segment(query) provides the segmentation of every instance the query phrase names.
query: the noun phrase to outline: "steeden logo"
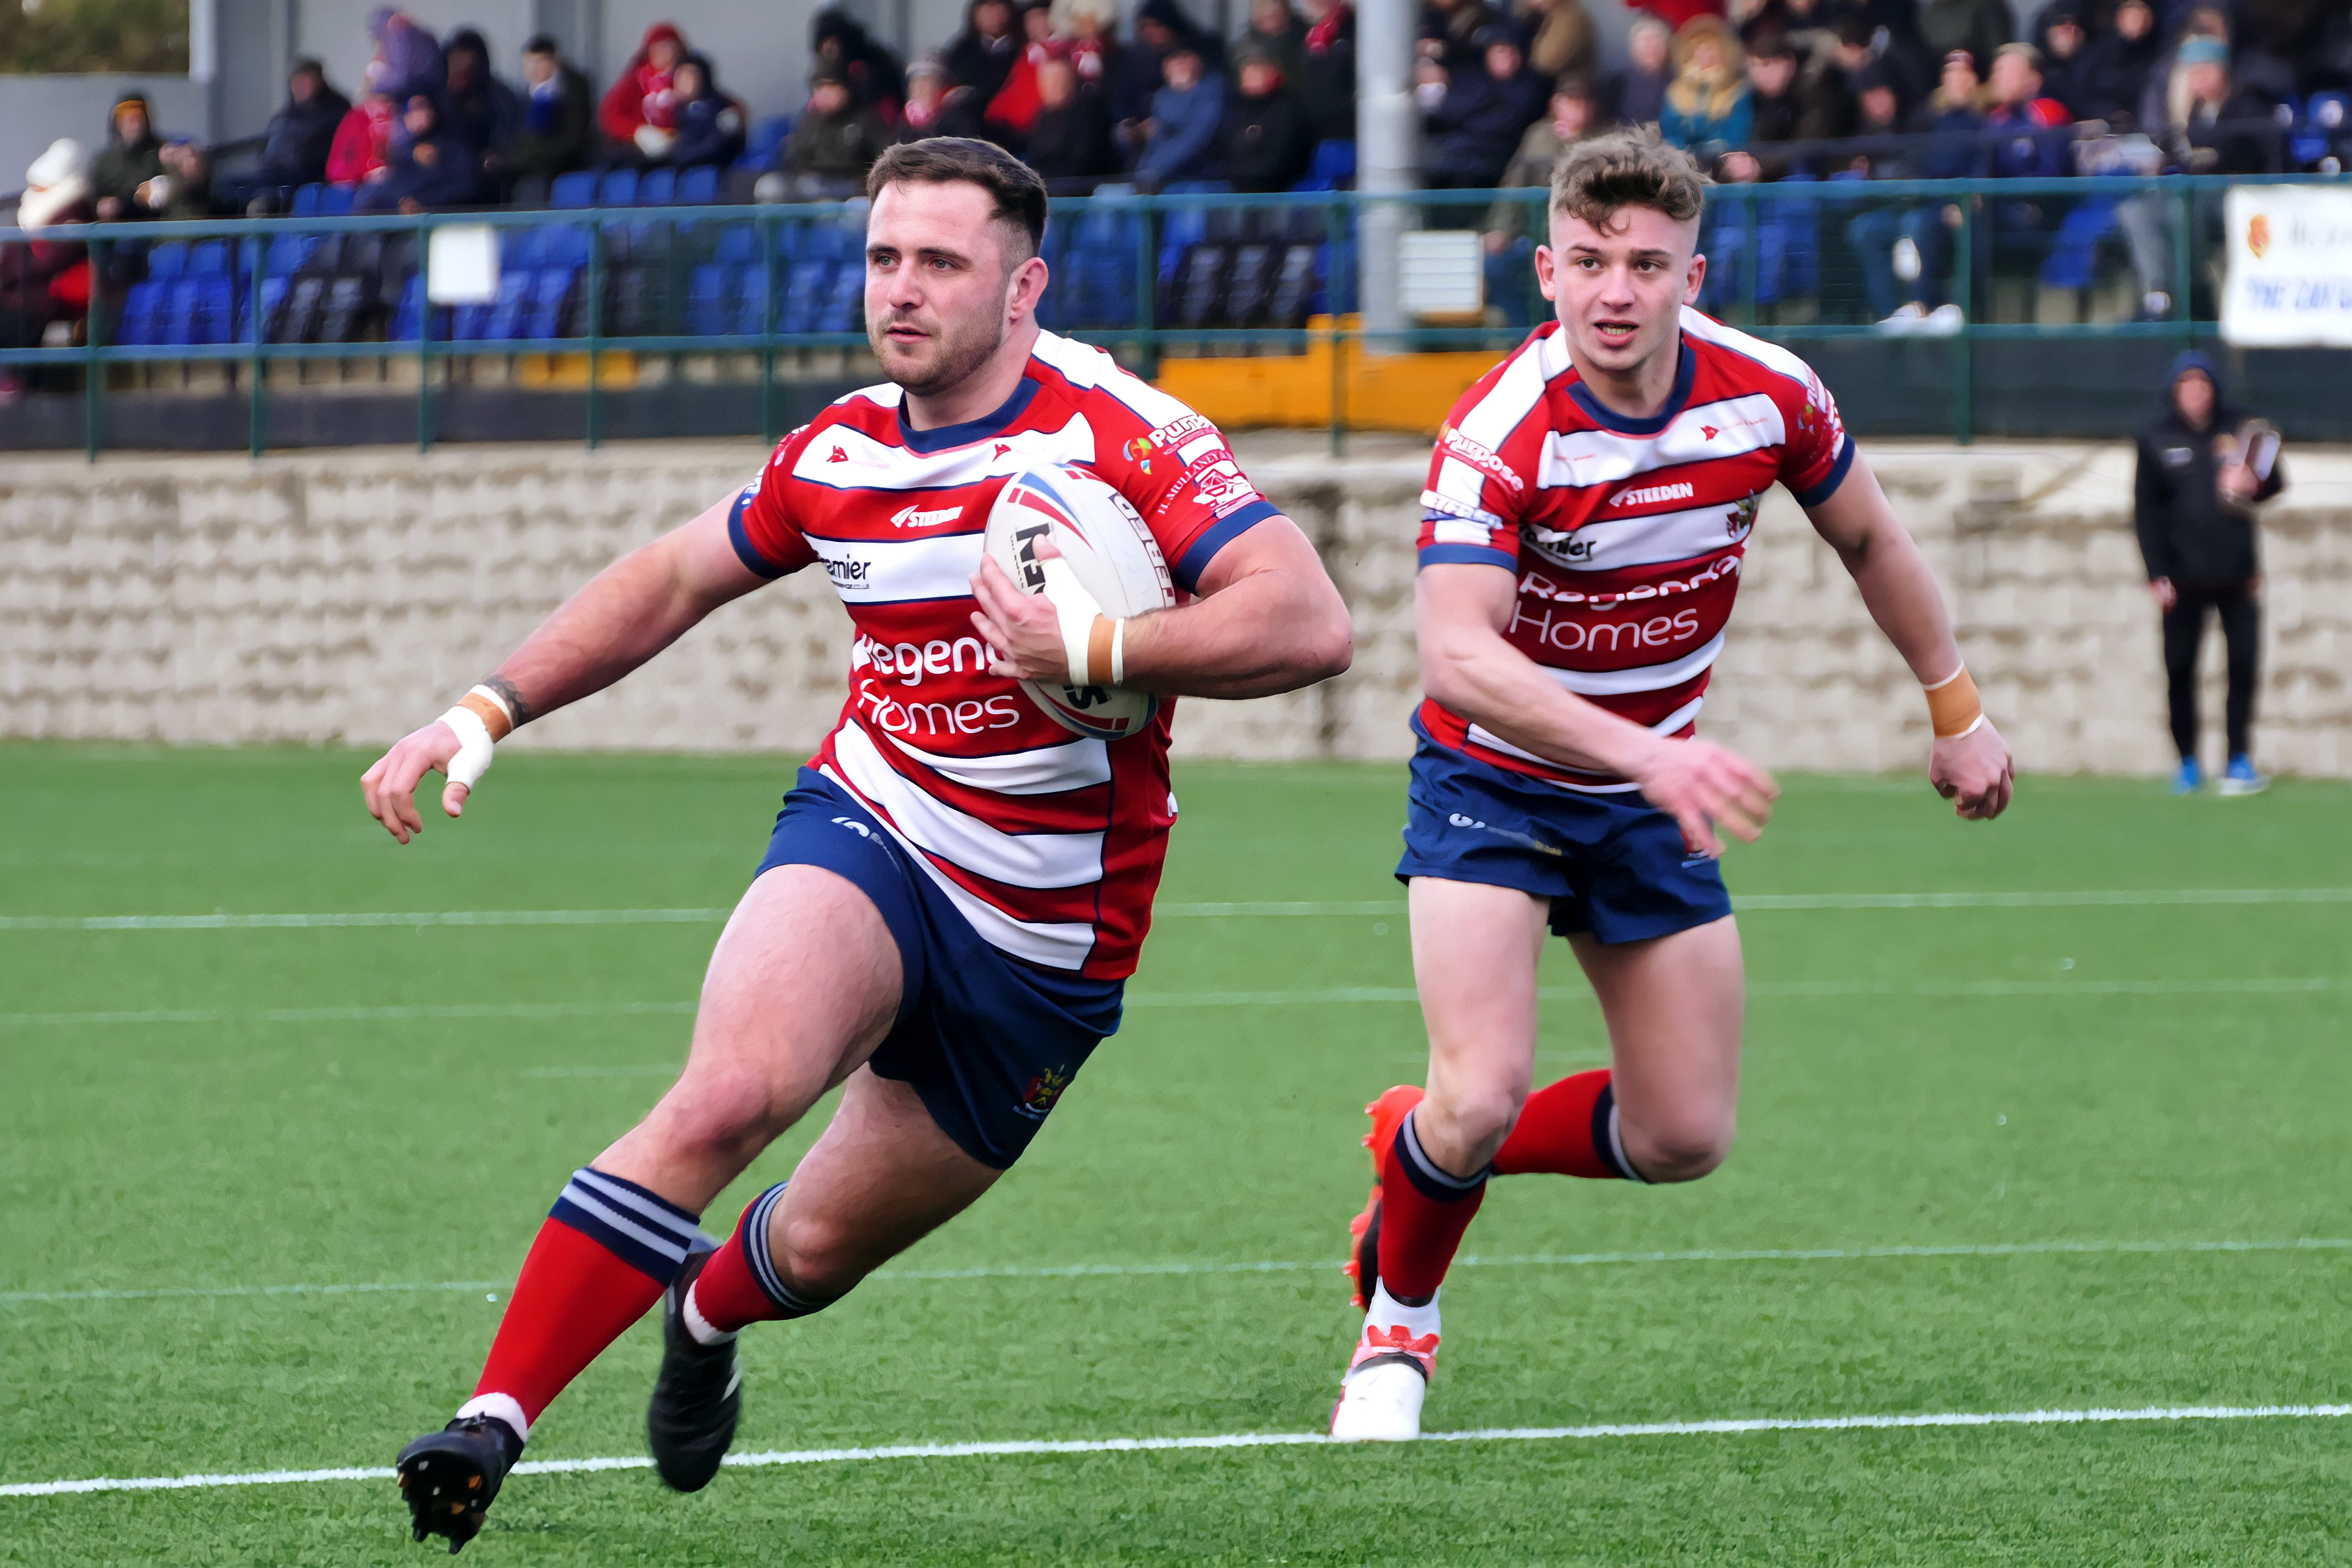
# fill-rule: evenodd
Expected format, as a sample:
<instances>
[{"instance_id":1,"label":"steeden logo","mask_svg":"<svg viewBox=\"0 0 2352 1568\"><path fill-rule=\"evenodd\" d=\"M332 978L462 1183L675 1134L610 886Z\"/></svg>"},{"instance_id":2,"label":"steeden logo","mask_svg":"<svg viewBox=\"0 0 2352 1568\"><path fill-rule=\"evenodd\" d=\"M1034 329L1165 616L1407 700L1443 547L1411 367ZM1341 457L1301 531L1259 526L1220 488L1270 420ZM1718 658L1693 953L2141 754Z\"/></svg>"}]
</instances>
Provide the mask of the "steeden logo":
<instances>
[{"instance_id":1,"label":"steeden logo","mask_svg":"<svg viewBox=\"0 0 2352 1568\"><path fill-rule=\"evenodd\" d=\"M921 529L953 521L961 515L962 506L924 510L909 506L892 515L889 520L894 527Z\"/></svg>"}]
</instances>

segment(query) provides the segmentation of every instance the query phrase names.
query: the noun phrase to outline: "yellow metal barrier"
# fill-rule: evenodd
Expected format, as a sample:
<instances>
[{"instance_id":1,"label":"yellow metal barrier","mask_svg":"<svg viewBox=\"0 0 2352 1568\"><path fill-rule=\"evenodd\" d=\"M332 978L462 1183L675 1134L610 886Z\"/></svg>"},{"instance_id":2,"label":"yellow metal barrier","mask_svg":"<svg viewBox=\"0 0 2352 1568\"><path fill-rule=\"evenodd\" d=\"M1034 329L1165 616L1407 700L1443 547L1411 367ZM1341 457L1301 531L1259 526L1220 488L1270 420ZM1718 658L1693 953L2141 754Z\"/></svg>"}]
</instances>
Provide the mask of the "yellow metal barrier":
<instances>
[{"instance_id":1,"label":"yellow metal barrier","mask_svg":"<svg viewBox=\"0 0 2352 1568\"><path fill-rule=\"evenodd\" d=\"M1339 345L1340 374L1334 375L1331 319L1318 316L1309 321L1309 345L1302 354L1226 358L1162 358L1157 383L1162 389L1224 428L1318 427L1335 423L1332 401L1336 385L1340 402L1338 420L1349 428L1387 430L1433 437L1460 395L1503 357L1493 351L1365 354L1358 342L1343 339ZM1340 331L1353 332L1359 319L1351 315L1339 318Z\"/></svg>"}]
</instances>

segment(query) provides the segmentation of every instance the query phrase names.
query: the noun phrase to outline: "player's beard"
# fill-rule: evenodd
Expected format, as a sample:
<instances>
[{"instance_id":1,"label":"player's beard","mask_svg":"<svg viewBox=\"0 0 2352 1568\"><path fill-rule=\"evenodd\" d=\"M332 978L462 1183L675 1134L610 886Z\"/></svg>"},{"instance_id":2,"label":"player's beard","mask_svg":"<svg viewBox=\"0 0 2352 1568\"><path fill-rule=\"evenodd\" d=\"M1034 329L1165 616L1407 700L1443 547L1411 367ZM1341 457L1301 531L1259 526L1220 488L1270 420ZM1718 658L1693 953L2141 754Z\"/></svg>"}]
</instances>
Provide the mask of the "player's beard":
<instances>
[{"instance_id":1,"label":"player's beard","mask_svg":"<svg viewBox=\"0 0 2352 1568\"><path fill-rule=\"evenodd\" d=\"M1003 315L992 312L984 318L977 312L961 322L926 319L910 311L869 323L869 341L884 368L905 392L921 397L946 393L979 371L999 349L1006 337ZM906 345L894 343L885 334L896 321L920 327L931 333L923 342L929 356L910 364Z\"/></svg>"}]
</instances>

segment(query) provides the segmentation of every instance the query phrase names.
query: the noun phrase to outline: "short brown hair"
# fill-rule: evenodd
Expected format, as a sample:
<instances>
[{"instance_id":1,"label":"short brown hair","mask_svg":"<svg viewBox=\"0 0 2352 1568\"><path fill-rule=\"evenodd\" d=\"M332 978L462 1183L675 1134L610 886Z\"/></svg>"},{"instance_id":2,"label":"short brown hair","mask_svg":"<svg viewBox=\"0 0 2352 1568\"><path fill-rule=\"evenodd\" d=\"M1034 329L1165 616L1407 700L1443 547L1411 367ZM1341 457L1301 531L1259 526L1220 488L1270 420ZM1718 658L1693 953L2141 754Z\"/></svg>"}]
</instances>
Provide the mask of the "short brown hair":
<instances>
[{"instance_id":1,"label":"short brown hair","mask_svg":"<svg viewBox=\"0 0 2352 1568\"><path fill-rule=\"evenodd\" d=\"M870 168L866 187L868 199L877 197L885 187L898 183L943 184L969 183L989 194L992 203L992 218L1015 230L1025 241L1025 252L1012 258L1017 263L1039 253L1047 217L1048 197L1043 180L1033 169L993 143L969 138L934 137L892 145Z\"/></svg>"},{"instance_id":2,"label":"short brown hair","mask_svg":"<svg viewBox=\"0 0 2352 1568\"><path fill-rule=\"evenodd\" d=\"M1634 205L1656 210L1677 223L1693 221L1701 214L1707 177L1686 152L1664 144L1654 129L1623 131L1578 143L1560 157L1551 182L1550 209L1603 228L1620 209Z\"/></svg>"}]
</instances>

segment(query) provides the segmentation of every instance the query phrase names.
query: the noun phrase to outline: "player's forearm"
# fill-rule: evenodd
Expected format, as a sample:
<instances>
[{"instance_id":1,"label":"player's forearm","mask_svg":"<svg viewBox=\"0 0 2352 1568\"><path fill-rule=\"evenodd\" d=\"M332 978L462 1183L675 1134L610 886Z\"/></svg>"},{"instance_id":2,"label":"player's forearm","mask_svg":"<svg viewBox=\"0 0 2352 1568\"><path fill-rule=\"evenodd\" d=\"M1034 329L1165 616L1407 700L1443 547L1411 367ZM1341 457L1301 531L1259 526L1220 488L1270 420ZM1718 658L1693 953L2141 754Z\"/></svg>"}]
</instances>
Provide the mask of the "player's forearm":
<instances>
[{"instance_id":1,"label":"player's forearm","mask_svg":"<svg viewBox=\"0 0 2352 1568\"><path fill-rule=\"evenodd\" d=\"M1930 566L1906 531L1890 521L1890 527L1874 531L1864 550L1840 552L1871 616L1923 686L1936 684L1950 678L1962 662L1947 608Z\"/></svg>"},{"instance_id":2,"label":"player's forearm","mask_svg":"<svg viewBox=\"0 0 2352 1568\"><path fill-rule=\"evenodd\" d=\"M564 603L499 666L489 683L514 707L517 724L547 714L610 686L656 655L711 611L719 601L702 593L679 571L673 540L666 537L615 561Z\"/></svg>"},{"instance_id":3,"label":"player's forearm","mask_svg":"<svg viewBox=\"0 0 2352 1568\"><path fill-rule=\"evenodd\" d=\"M1124 631L1126 684L1165 695L1244 699L1286 692L1345 672L1352 658L1352 626L1344 603L1320 574L1273 569L1251 574L1190 605L1129 619Z\"/></svg>"},{"instance_id":4,"label":"player's forearm","mask_svg":"<svg viewBox=\"0 0 2352 1568\"><path fill-rule=\"evenodd\" d=\"M1564 689L1496 633L1483 627L1434 628L1424 622L1421 629L1423 690L1452 712L1521 749L1568 767L1637 776L1645 757L1661 741L1650 731Z\"/></svg>"}]
</instances>

